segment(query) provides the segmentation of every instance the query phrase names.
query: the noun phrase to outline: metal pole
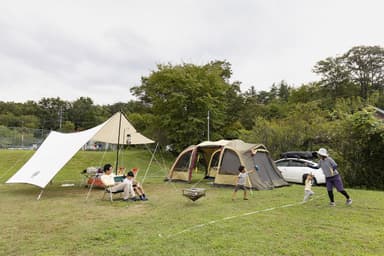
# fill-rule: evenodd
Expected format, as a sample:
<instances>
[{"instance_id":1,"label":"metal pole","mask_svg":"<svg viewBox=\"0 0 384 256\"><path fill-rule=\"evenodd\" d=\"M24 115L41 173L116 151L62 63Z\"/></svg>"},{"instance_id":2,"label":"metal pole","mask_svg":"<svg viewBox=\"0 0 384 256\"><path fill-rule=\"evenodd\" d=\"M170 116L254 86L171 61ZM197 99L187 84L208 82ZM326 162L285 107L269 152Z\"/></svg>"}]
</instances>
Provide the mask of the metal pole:
<instances>
[{"instance_id":1,"label":"metal pole","mask_svg":"<svg viewBox=\"0 0 384 256\"><path fill-rule=\"evenodd\" d=\"M207 138L209 142L210 140L210 113L208 109L207 122Z\"/></svg>"},{"instance_id":2,"label":"metal pole","mask_svg":"<svg viewBox=\"0 0 384 256\"><path fill-rule=\"evenodd\" d=\"M62 127L62 125L63 113L62 106L60 106L59 113L59 129L63 128Z\"/></svg>"},{"instance_id":3,"label":"metal pole","mask_svg":"<svg viewBox=\"0 0 384 256\"><path fill-rule=\"evenodd\" d=\"M119 122L118 133L117 154L116 158L115 171L116 176L117 174L117 170L119 161L119 157L120 143L120 137L121 123L121 119L122 113L120 110L120 117Z\"/></svg>"},{"instance_id":4,"label":"metal pole","mask_svg":"<svg viewBox=\"0 0 384 256\"><path fill-rule=\"evenodd\" d=\"M37 198L37 200L41 200L40 199L44 191L44 189L42 189Z\"/></svg>"}]
</instances>

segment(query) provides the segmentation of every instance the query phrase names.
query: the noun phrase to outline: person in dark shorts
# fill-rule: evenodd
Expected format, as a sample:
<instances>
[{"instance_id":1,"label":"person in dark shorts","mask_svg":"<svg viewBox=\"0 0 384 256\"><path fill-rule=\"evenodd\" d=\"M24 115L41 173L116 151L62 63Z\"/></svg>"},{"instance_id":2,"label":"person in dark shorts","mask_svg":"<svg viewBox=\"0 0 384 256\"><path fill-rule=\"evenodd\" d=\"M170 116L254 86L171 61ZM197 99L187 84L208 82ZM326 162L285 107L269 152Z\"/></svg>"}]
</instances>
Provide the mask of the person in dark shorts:
<instances>
[{"instance_id":1,"label":"person in dark shorts","mask_svg":"<svg viewBox=\"0 0 384 256\"><path fill-rule=\"evenodd\" d=\"M239 189L244 191L244 195L243 198L244 200L248 200L247 195L246 181L247 181L248 174L253 172L256 170L246 171L246 170L244 166L240 165L238 169L240 173L239 173L238 177L237 175L236 183L232 197L233 202L236 198L237 191L239 190Z\"/></svg>"},{"instance_id":2,"label":"person in dark shorts","mask_svg":"<svg viewBox=\"0 0 384 256\"><path fill-rule=\"evenodd\" d=\"M134 173L131 171L129 171L126 178L132 183L133 191L134 189L135 193L139 195L140 200L145 201L149 200L148 199L145 194L144 190L141 185L138 181L136 181Z\"/></svg>"},{"instance_id":3,"label":"person in dark shorts","mask_svg":"<svg viewBox=\"0 0 384 256\"><path fill-rule=\"evenodd\" d=\"M320 158L318 165L318 167L322 168L322 170L326 178L326 186L328 194L330 201L330 206L334 206L336 205L334 199L333 188L335 187L337 191L344 195L346 199L346 205L350 205L352 204L352 200L349 195L345 190L339 173L337 170L337 165L335 161L330 157L329 156L327 150L324 148L320 148L317 153Z\"/></svg>"}]
</instances>

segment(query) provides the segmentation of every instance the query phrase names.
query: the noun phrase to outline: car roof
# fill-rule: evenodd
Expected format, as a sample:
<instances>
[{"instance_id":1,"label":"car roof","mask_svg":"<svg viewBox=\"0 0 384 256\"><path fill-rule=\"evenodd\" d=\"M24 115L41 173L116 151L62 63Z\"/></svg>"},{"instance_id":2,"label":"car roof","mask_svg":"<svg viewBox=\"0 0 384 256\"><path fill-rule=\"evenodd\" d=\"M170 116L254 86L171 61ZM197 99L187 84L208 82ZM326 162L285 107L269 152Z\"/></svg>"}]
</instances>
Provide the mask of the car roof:
<instances>
[{"instance_id":1,"label":"car roof","mask_svg":"<svg viewBox=\"0 0 384 256\"><path fill-rule=\"evenodd\" d=\"M304 162L311 163L315 164L315 162L310 160L299 158L282 158L275 161L276 162L291 160L300 161Z\"/></svg>"},{"instance_id":2,"label":"car roof","mask_svg":"<svg viewBox=\"0 0 384 256\"><path fill-rule=\"evenodd\" d=\"M288 151L290 152L285 152L281 154L280 153L280 158L298 158L303 159L312 160L317 157L317 152L315 151Z\"/></svg>"}]
</instances>

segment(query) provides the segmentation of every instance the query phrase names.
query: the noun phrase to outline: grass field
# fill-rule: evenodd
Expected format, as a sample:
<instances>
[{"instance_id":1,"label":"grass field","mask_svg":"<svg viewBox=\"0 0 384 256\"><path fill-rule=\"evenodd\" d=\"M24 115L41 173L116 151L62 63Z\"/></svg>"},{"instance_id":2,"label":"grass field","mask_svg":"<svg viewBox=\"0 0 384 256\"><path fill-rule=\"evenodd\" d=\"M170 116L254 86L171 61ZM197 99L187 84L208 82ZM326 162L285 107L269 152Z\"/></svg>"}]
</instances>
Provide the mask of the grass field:
<instances>
[{"instance_id":1,"label":"grass field","mask_svg":"<svg viewBox=\"0 0 384 256\"><path fill-rule=\"evenodd\" d=\"M171 162L158 155L145 177L144 186L150 201L140 202L130 202L101 200L104 190L93 189L86 200L89 189L80 185L82 180L80 171L89 166L98 166L108 162L113 163L116 154L112 152L80 152L66 165L46 188L41 199L37 202L36 198L40 191L38 187L22 184L3 184L34 153L30 151L14 151L0 150L0 238L0 255L182 255L357 255L384 255L384 247L382 243L384 239L384 203L382 191L372 191L348 189L355 203L349 207L344 205L344 199L340 194L336 194L337 207L329 207L325 187L314 187L315 195L313 199L305 204L300 203L303 197L303 186L297 185L266 191L253 191L248 201L241 200L241 193L236 201L231 200L232 188L214 187L204 180L199 179L199 174L192 184L163 182ZM144 150L128 150L122 159L126 159L126 168L140 167L139 180L143 178L151 154ZM182 195L182 189L195 185L198 181L197 186L207 188L207 195L194 203ZM76 185L69 187L62 187L63 183Z\"/></svg>"}]
</instances>

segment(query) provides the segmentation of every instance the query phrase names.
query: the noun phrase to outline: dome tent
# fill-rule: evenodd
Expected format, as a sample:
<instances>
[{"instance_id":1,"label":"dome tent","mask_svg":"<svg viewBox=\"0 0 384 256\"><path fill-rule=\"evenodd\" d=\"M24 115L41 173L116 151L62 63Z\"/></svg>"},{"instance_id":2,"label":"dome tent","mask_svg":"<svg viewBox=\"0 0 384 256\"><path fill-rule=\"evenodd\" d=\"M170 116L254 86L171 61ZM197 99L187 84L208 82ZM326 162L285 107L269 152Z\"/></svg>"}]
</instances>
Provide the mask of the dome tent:
<instances>
[{"instance_id":1,"label":"dome tent","mask_svg":"<svg viewBox=\"0 0 384 256\"><path fill-rule=\"evenodd\" d=\"M204 168L206 178L212 177L214 185L234 185L235 178L238 174L238 167L243 164L247 170L255 169L258 165L258 171L249 174L249 178L247 183L247 187L259 190L270 189L277 187L289 185L281 175L270 156L266 147L261 144L256 144L246 143L241 140L221 140L217 141L206 141L196 145L192 145L183 150L176 159L168 174L167 180L179 180L191 183L193 171L197 166Z\"/></svg>"}]
</instances>

